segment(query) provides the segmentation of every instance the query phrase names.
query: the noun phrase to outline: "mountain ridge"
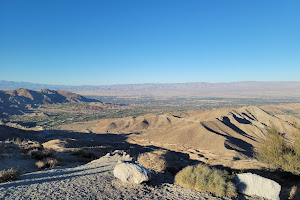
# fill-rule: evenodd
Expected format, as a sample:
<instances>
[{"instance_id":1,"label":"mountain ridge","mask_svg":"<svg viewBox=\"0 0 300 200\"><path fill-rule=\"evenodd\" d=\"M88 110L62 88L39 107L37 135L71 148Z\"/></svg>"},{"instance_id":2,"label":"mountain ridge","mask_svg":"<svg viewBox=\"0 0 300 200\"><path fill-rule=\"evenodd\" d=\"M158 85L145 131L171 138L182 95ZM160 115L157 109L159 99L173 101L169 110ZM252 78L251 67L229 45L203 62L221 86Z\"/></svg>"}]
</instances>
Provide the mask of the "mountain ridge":
<instances>
[{"instance_id":1,"label":"mountain ridge","mask_svg":"<svg viewBox=\"0 0 300 200\"><path fill-rule=\"evenodd\" d=\"M72 102L70 103L79 102L85 102L87 103L96 102L98 106L105 106L105 104L99 100L89 99L78 94L66 91L60 90L54 91L56 90L42 89L37 91L21 88L17 88L19 89L6 91L0 90L0 114L6 113L11 114L20 113L20 111L24 111L28 110L28 106L30 107L43 104L50 104L63 103Z\"/></svg>"},{"instance_id":2,"label":"mountain ridge","mask_svg":"<svg viewBox=\"0 0 300 200\"><path fill-rule=\"evenodd\" d=\"M276 98L281 97L300 97L300 81L274 81L270 82L256 81L248 81L216 83L201 82L181 83L156 83L134 84L103 85L101 86L79 86L57 85L38 84L26 82L0 81L0 89L5 90L13 90L21 87L36 90L47 88L53 90L65 90L77 93L81 95L100 96L134 97L237 97L241 98L256 97L272 97Z\"/></svg>"}]
</instances>

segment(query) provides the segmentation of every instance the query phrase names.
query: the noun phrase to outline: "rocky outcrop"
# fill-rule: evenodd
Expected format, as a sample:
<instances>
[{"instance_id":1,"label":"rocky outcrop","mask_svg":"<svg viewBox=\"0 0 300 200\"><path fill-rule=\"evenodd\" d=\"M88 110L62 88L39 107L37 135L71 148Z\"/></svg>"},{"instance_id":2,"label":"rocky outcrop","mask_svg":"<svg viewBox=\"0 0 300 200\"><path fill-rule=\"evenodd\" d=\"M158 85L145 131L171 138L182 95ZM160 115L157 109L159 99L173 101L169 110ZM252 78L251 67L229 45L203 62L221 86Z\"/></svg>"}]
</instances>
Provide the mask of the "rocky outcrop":
<instances>
[{"instance_id":1,"label":"rocky outcrop","mask_svg":"<svg viewBox=\"0 0 300 200\"><path fill-rule=\"evenodd\" d=\"M146 168L138 164L123 162L119 163L118 163L114 169L113 173L115 177L119 179L124 182L139 184L143 182L147 182L151 178L150 173L150 171Z\"/></svg>"},{"instance_id":2,"label":"rocky outcrop","mask_svg":"<svg viewBox=\"0 0 300 200\"><path fill-rule=\"evenodd\" d=\"M260 176L255 174L249 173L245 173L241 174L237 174L235 177L236 186L237 186L239 192L247 195L252 196L254 195L262 197L273 200L280 200L279 195L281 188L281 187L278 183L274 181Z\"/></svg>"}]
</instances>

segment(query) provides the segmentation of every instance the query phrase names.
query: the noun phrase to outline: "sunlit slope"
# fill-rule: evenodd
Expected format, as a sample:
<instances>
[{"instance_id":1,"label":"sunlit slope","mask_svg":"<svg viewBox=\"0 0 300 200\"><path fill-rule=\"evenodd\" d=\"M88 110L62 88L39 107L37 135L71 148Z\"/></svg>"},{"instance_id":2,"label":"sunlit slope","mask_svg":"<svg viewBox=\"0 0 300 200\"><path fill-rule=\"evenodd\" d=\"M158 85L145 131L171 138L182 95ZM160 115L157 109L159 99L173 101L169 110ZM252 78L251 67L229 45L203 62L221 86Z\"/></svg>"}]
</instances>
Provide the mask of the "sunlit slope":
<instances>
[{"instance_id":1,"label":"sunlit slope","mask_svg":"<svg viewBox=\"0 0 300 200\"><path fill-rule=\"evenodd\" d=\"M249 156L253 156L253 149L258 143L263 141L267 132L268 127L274 125L285 135L287 139L293 139L292 134L297 131L292 124L296 123L300 124L300 119L289 117L281 118L270 114L255 106L249 106L241 108L228 108L205 111L196 111L190 112L184 117L175 116L170 114L159 115L149 114L143 116L114 119L106 119L102 120L93 127L92 131L96 133L137 133L129 135L130 138L138 140L144 140L152 144L163 144L176 145L190 148L207 150L218 153L229 153L233 151Z\"/></svg>"}]
</instances>

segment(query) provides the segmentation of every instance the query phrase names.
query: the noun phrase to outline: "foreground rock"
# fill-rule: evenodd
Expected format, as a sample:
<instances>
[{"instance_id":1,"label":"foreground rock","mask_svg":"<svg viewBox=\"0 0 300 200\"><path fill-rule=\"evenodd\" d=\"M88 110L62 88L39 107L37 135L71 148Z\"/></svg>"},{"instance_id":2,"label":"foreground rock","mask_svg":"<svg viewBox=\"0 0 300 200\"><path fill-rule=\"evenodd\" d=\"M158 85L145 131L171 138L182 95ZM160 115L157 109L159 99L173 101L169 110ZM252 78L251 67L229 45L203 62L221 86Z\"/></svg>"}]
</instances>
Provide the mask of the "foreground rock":
<instances>
[{"instance_id":1,"label":"foreground rock","mask_svg":"<svg viewBox=\"0 0 300 200\"><path fill-rule=\"evenodd\" d=\"M281 188L281 187L278 183L274 181L260 176L255 174L249 173L244 173L242 174L237 174L235 177L236 186L241 193L251 196L254 195L263 197L268 199L275 200L280 200L279 195Z\"/></svg>"},{"instance_id":2,"label":"foreground rock","mask_svg":"<svg viewBox=\"0 0 300 200\"><path fill-rule=\"evenodd\" d=\"M151 177L150 172L148 169L138 164L130 163L126 163L122 162L117 164L113 172L115 177L119 179L124 182L126 182L138 184L149 181Z\"/></svg>"}]
</instances>

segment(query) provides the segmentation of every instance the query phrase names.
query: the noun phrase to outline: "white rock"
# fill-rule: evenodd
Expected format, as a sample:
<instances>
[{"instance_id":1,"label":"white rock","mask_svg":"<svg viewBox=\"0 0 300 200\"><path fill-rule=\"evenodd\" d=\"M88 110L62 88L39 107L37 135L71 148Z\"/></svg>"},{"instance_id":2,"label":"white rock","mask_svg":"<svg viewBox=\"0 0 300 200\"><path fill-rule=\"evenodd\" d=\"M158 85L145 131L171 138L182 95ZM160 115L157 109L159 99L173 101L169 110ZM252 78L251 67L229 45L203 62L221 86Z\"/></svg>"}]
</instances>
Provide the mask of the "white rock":
<instances>
[{"instance_id":1,"label":"white rock","mask_svg":"<svg viewBox=\"0 0 300 200\"><path fill-rule=\"evenodd\" d=\"M254 195L260 196L268 199L275 200L280 200L279 196L281 188L281 187L278 183L274 181L260 176L255 174L249 173L244 173L242 174L237 174L235 177L236 186L241 193L251 196Z\"/></svg>"},{"instance_id":2,"label":"white rock","mask_svg":"<svg viewBox=\"0 0 300 200\"><path fill-rule=\"evenodd\" d=\"M139 184L146 181L150 180L151 176L150 175L150 171L146 168L138 164L130 163L120 163L116 165L113 172L114 176L124 182L134 183Z\"/></svg>"}]
</instances>

